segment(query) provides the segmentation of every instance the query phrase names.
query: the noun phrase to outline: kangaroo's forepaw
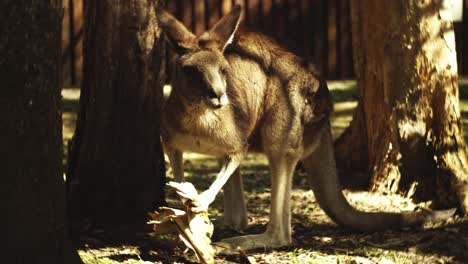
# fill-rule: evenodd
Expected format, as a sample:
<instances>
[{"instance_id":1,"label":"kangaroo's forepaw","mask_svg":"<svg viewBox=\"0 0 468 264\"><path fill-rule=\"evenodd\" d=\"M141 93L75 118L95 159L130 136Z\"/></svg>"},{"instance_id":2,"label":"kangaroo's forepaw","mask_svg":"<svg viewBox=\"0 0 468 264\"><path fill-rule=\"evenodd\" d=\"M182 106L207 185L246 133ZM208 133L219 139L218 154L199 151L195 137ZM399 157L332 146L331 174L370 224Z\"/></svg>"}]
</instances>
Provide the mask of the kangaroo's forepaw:
<instances>
[{"instance_id":1,"label":"kangaroo's forepaw","mask_svg":"<svg viewBox=\"0 0 468 264\"><path fill-rule=\"evenodd\" d=\"M190 204L190 210L191 212L196 214L206 212L208 211L208 207L209 205L200 201L192 201Z\"/></svg>"},{"instance_id":2,"label":"kangaroo's forepaw","mask_svg":"<svg viewBox=\"0 0 468 264\"><path fill-rule=\"evenodd\" d=\"M198 213L207 212L209 206L212 202L213 201L212 196L208 191L204 191L206 192L201 193L196 200L194 200L190 201L190 209L193 213L197 214Z\"/></svg>"}]
</instances>

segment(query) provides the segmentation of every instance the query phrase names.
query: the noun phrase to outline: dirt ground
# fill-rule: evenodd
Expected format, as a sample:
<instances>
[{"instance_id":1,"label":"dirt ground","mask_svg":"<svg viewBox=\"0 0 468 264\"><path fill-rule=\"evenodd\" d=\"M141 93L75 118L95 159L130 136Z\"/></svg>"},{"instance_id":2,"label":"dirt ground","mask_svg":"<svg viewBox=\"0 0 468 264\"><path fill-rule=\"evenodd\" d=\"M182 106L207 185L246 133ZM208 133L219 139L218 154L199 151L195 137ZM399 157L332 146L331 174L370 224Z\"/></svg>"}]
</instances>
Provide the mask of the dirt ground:
<instances>
[{"instance_id":1,"label":"dirt ground","mask_svg":"<svg viewBox=\"0 0 468 264\"><path fill-rule=\"evenodd\" d=\"M357 263L468 263L468 219L456 218L445 223L425 227L368 233L355 231L336 226L320 209L301 172L297 172L294 178L293 205L293 233L294 244L288 247L272 250L258 250L246 253L254 263ZM80 256L87 263L193 263L194 257L185 252L185 245L174 235L151 237L149 227L141 223L130 226L105 229L97 227L84 227L79 237ZM243 234L262 233L268 220L269 206L269 179L266 161L258 155L251 155L243 167L249 216L249 227L241 234L235 232L222 225L222 193L218 197L210 211L215 226L214 241L224 238ZM345 192L349 201L358 208L369 211L383 210L387 211L414 210L417 206L407 199L394 195L371 194L364 192ZM188 174L187 181L193 182L199 190L207 187L217 171L217 162L207 157L192 155L186 163ZM229 256L216 256L216 263L248 263L240 254Z\"/></svg>"},{"instance_id":2,"label":"dirt ground","mask_svg":"<svg viewBox=\"0 0 468 264\"><path fill-rule=\"evenodd\" d=\"M241 254L216 256L216 263L274 263L382 263L468 263L468 218L454 218L447 222L422 228L411 228L378 232L360 232L336 226L319 207L312 192L308 189L305 177L299 169L294 176L292 203L293 245L275 250L264 249L247 252L248 260ZM85 263L193 263L194 259L176 235L151 236L151 227L142 222L123 226L101 227L82 222L74 235L75 243L79 249L79 254ZM213 241L238 235L260 233L264 231L268 219L270 195L269 190L269 173L266 159L261 155L249 155L241 168L244 180L249 217L249 226L243 233L237 233L222 225L222 192L217 198L209 211L215 226ZM410 200L396 195L374 194L344 191L348 200L358 208L368 211L387 211L414 210L419 207L427 207L427 204L414 204ZM190 154L185 157L186 179L191 182L200 190L207 189L218 169L216 160L205 156ZM353 92L348 92L353 83L339 82L332 88L336 102L333 123L334 134L339 134L348 124L355 104ZM65 95L64 128L64 142L66 143L72 135L76 118L75 113L77 96L76 91L68 90ZM465 99L462 103L462 111L467 104ZM170 169L167 177L171 177Z\"/></svg>"}]
</instances>

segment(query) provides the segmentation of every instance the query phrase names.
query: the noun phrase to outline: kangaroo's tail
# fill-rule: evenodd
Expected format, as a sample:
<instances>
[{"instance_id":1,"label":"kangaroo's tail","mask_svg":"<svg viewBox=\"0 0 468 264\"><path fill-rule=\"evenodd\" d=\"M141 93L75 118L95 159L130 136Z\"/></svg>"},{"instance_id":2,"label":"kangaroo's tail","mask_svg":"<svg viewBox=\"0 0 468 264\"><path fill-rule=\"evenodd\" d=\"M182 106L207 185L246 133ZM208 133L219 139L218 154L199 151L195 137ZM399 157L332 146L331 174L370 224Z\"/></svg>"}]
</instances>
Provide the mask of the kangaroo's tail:
<instances>
[{"instance_id":1,"label":"kangaroo's tail","mask_svg":"<svg viewBox=\"0 0 468 264\"><path fill-rule=\"evenodd\" d=\"M321 207L332 220L341 225L361 230L378 230L406 226L421 225L427 222L435 222L444 220L449 218L454 214L455 209L440 211L435 211L425 210L413 212L392 213L376 212L366 212L360 211L351 206L343 195L337 176L333 145L329 122L327 121L316 135L318 142L313 153L303 159L303 165L307 172L308 180Z\"/></svg>"}]
</instances>

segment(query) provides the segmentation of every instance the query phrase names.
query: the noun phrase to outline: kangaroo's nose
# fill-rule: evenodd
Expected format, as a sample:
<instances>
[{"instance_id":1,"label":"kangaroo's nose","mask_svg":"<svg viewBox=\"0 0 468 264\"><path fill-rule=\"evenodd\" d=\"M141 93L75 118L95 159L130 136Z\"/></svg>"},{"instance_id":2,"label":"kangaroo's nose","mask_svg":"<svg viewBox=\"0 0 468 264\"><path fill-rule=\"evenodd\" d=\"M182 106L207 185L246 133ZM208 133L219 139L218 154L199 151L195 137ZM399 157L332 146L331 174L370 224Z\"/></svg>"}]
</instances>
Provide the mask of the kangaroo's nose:
<instances>
[{"instance_id":1,"label":"kangaroo's nose","mask_svg":"<svg viewBox=\"0 0 468 264\"><path fill-rule=\"evenodd\" d=\"M226 93L224 93L219 97L219 101L221 105L227 105L229 102L228 98Z\"/></svg>"},{"instance_id":2,"label":"kangaroo's nose","mask_svg":"<svg viewBox=\"0 0 468 264\"><path fill-rule=\"evenodd\" d=\"M226 93L224 93L217 97L210 97L209 101L214 107L219 108L223 106L228 104L229 102L228 98Z\"/></svg>"}]
</instances>

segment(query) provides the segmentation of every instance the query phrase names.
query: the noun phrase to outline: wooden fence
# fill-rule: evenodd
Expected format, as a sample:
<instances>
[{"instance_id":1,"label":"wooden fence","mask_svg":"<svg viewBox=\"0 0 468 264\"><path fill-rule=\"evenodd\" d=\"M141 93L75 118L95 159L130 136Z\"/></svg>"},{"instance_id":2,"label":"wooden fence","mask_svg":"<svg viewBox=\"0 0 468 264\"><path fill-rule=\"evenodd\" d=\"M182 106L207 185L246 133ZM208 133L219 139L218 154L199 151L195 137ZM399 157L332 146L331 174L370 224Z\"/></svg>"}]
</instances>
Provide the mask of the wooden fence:
<instances>
[{"instance_id":1,"label":"wooden fence","mask_svg":"<svg viewBox=\"0 0 468 264\"><path fill-rule=\"evenodd\" d=\"M244 6L245 14L243 25L248 30L259 31L271 36L277 40L283 45L309 61L316 64L321 72L329 79L344 79L353 78L353 67L351 39L350 7L349 0L209 0L166 0L166 8L183 22L190 29L198 35L212 26L220 17L230 11L234 3L240 3ZM78 86L81 79L83 22L83 0L64 0L65 15L63 21L63 42L64 82L67 86ZM464 22L455 24L459 70L461 74L468 75L468 46L468 23L468 0L465 0L464 11Z\"/></svg>"},{"instance_id":2,"label":"wooden fence","mask_svg":"<svg viewBox=\"0 0 468 264\"><path fill-rule=\"evenodd\" d=\"M62 52L63 72L63 85L66 87L75 86L79 86L81 82L82 76L83 48L83 0L63 0L64 10L64 15L62 25L62 46L63 54Z\"/></svg>"}]
</instances>

